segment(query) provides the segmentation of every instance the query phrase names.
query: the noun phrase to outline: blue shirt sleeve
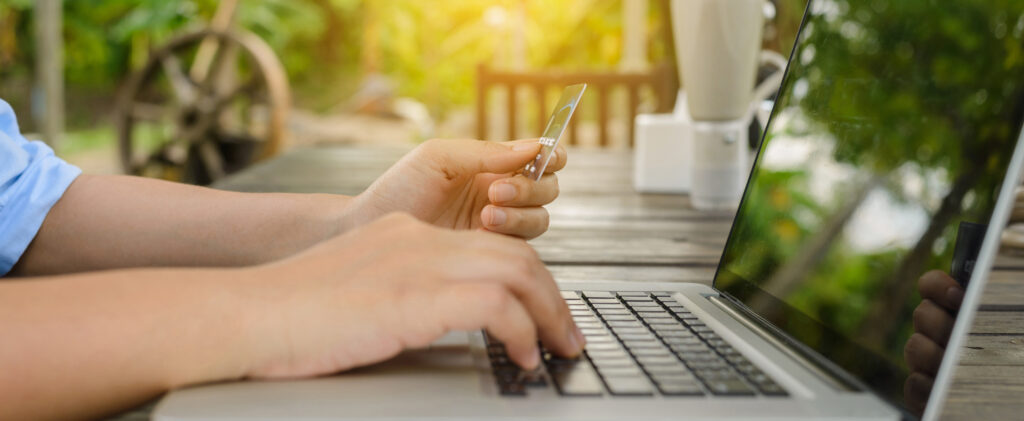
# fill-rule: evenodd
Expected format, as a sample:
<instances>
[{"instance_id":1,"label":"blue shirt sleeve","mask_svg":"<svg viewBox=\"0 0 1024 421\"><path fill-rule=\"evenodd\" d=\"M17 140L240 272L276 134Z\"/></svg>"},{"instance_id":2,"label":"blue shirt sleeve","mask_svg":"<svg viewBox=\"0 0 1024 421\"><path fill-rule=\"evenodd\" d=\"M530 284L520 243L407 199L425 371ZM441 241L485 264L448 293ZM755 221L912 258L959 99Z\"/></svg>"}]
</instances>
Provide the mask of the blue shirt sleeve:
<instances>
[{"instance_id":1,"label":"blue shirt sleeve","mask_svg":"<svg viewBox=\"0 0 1024 421\"><path fill-rule=\"evenodd\" d=\"M52 149L38 141L29 142L20 133L14 113L9 104L0 99L0 276L6 275L20 258L37 233L50 210L77 176L81 174L81 170L56 157Z\"/></svg>"}]
</instances>

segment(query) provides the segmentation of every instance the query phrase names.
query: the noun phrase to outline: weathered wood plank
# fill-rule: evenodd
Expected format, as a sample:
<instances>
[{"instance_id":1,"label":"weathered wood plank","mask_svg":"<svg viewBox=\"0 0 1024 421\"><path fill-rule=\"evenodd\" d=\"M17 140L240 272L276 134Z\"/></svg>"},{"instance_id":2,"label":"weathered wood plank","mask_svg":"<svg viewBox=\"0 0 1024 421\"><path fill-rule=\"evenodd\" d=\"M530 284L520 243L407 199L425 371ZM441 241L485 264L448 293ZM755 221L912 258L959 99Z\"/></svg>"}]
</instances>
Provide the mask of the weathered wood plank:
<instances>
[{"instance_id":1,"label":"weathered wood plank","mask_svg":"<svg viewBox=\"0 0 1024 421\"><path fill-rule=\"evenodd\" d=\"M973 334L968 337L967 343L961 355L960 366L1019 366L1018 370L1024 372L1024 335L998 335L994 336Z\"/></svg>"}]
</instances>

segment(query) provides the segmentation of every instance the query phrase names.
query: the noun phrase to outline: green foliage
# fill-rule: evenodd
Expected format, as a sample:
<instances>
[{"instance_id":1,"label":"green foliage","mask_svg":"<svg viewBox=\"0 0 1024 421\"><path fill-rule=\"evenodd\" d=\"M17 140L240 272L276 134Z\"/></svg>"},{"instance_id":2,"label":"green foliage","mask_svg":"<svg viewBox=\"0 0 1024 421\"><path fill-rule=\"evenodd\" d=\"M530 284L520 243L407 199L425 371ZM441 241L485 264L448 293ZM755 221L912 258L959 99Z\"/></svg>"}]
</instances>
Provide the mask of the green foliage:
<instances>
[{"instance_id":1,"label":"green foliage","mask_svg":"<svg viewBox=\"0 0 1024 421\"><path fill-rule=\"evenodd\" d=\"M343 100L369 71L378 71L394 79L400 94L425 101L437 115L473 102L475 67L482 62L498 67L553 68L609 68L616 65L621 55L621 0L579 0L560 2L537 0L456 0L434 1L402 0L264 0L241 1L237 17L238 25L259 35L273 48L285 66L300 104L329 105ZM69 0L64 2L65 65L69 92L111 92L129 71L145 62L149 50L165 43L170 37L209 22L219 2L213 0ZM0 69L0 80L17 75L30 78L34 52L33 4L32 0L7 0L0 8L17 14L17 46L12 53L15 61ZM661 35L659 2L653 2L648 20L652 42L652 62L668 57ZM512 46L522 38L521 54Z\"/></svg>"}]
</instances>

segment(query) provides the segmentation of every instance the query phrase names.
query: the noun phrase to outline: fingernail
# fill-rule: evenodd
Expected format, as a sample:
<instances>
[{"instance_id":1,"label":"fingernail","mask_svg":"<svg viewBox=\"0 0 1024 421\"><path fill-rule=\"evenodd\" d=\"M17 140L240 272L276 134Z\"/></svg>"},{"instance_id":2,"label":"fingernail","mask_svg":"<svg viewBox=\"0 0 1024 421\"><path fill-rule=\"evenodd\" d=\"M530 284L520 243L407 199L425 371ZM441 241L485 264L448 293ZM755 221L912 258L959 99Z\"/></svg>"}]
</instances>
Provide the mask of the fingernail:
<instances>
[{"instance_id":1,"label":"fingernail","mask_svg":"<svg viewBox=\"0 0 1024 421\"><path fill-rule=\"evenodd\" d=\"M963 301L964 295L964 291L962 288L955 286L947 288L947 300L951 303L959 303Z\"/></svg>"},{"instance_id":2,"label":"fingernail","mask_svg":"<svg viewBox=\"0 0 1024 421\"><path fill-rule=\"evenodd\" d=\"M492 197L491 198L493 202L504 202L513 200L516 196L517 192L517 188L513 185L508 183L499 183L493 187L491 192Z\"/></svg>"},{"instance_id":3,"label":"fingernail","mask_svg":"<svg viewBox=\"0 0 1024 421\"><path fill-rule=\"evenodd\" d=\"M578 346L576 349L577 352L582 352L583 348L586 344L586 340L579 327L574 324L574 336L576 337Z\"/></svg>"},{"instance_id":4,"label":"fingernail","mask_svg":"<svg viewBox=\"0 0 1024 421\"><path fill-rule=\"evenodd\" d=\"M532 143L519 143L515 145L514 145L512 149L514 151L518 151L531 150L535 148L536 148L536 144Z\"/></svg>"},{"instance_id":5,"label":"fingernail","mask_svg":"<svg viewBox=\"0 0 1024 421\"><path fill-rule=\"evenodd\" d=\"M489 207L489 219L488 223L492 226L498 226L503 224L507 221L507 216L504 210L496 207Z\"/></svg>"}]
</instances>

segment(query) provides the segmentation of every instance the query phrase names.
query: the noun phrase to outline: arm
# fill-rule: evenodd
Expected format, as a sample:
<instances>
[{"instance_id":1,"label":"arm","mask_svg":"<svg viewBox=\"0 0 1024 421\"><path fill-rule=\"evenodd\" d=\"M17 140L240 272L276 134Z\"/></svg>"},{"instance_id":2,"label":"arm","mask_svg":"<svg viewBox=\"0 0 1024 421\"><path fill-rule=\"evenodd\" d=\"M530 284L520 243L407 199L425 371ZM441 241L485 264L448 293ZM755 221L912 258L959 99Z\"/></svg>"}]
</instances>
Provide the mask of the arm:
<instances>
[{"instance_id":1,"label":"arm","mask_svg":"<svg viewBox=\"0 0 1024 421\"><path fill-rule=\"evenodd\" d=\"M95 418L142 402L172 388L203 382L245 378L281 378L327 374L388 359L404 349L425 346L450 330L486 329L507 344L512 360L530 369L539 363L538 338L557 354L578 355L584 342L552 278L531 248L520 240L484 232L442 230L405 215L390 215L319 244L282 261L252 268L200 269L135 269L0 282L0 419L46 419Z\"/></svg>"},{"instance_id":2,"label":"arm","mask_svg":"<svg viewBox=\"0 0 1024 421\"><path fill-rule=\"evenodd\" d=\"M465 140L432 140L421 145L393 166L364 193L355 198L334 195L237 193L127 176L79 176L50 211L39 232L10 274L16 276L56 274L143 266L242 266L267 262L288 256L388 213L405 212L436 226L458 229L481 229L524 238L536 237L548 228L548 214L543 207L558 196L556 171L566 166L567 152L560 147L539 183L514 174L535 156L540 146L533 140L500 143Z\"/></svg>"},{"instance_id":3,"label":"arm","mask_svg":"<svg viewBox=\"0 0 1024 421\"><path fill-rule=\"evenodd\" d=\"M347 230L343 215L351 198L334 195L237 193L129 176L95 176L81 175L69 188L48 214L38 234L10 274L16 276L56 274L144 266L240 266L269 262L298 252Z\"/></svg>"}]
</instances>

